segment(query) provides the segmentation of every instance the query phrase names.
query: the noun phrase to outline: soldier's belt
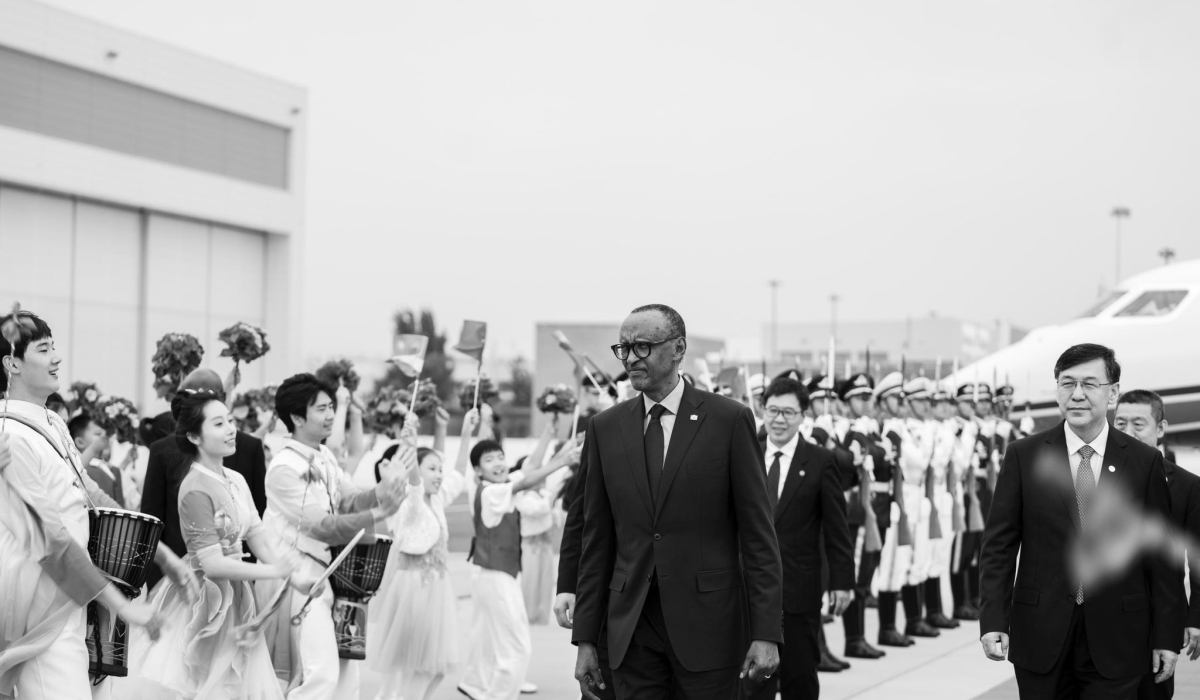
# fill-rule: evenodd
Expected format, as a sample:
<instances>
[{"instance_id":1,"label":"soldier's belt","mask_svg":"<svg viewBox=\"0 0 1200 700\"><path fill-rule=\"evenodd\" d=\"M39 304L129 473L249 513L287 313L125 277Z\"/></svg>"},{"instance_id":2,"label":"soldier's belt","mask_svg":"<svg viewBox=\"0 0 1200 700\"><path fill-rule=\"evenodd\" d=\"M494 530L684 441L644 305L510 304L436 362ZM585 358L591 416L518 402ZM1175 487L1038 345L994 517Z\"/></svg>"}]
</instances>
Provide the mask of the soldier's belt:
<instances>
[{"instance_id":1,"label":"soldier's belt","mask_svg":"<svg viewBox=\"0 0 1200 700\"><path fill-rule=\"evenodd\" d=\"M870 490L876 493L891 493L891 482L872 482Z\"/></svg>"}]
</instances>

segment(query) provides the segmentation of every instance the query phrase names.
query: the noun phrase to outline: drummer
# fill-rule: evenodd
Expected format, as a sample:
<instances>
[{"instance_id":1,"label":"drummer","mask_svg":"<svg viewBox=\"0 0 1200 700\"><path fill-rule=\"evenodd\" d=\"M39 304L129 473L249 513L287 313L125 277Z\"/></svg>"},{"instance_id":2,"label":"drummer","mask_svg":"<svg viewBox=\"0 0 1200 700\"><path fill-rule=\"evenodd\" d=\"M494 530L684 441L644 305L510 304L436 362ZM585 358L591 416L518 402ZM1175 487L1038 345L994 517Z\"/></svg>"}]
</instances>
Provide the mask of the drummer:
<instances>
[{"instance_id":1,"label":"drummer","mask_svg":"<svg viewBox=\"0 0 1200 700\"><path fill-rule=\"evenodd\" d=\"M298 374L284 381L276 392L276 414L292 435L268 465L266 480L267 506L262 521L280 540L282 548L296 548L305 559L301 572L318 577L331 562L329 546L348 544L360 529L372 534L385 531L384 520L398 509L404 487L395 480L385 480L368 491L353 487L350 476L341 469L334 454L321 443L332 433L336 408L335 389L310 374ZM292 631L283 640L271 639L277 669L289 678L287 700L354 700L359 697L359 674L357 663L339 657L333 617L334 595L331 587L326 585L320 597L311 601L297 629L282 621L278 628ZM280 605L280 614L290 618L299 614L306 598L293 594L290 604ZM257 596L260 600L271 593L260 585Z\"/></svg>"},{"instance_id":2,"label":"drummer","mask_svg":"<svg viewBox=\"0 0 1200 700\"><path fill-rule=\"evenodd\" d=\"M6 391L2 429L7 436L12 460L0 479L0 592L9 619L4 627L14 631L10 637L0 630L0 698L88 700L93 696L88 674L89 654L85 644L86 604L96 599L131 625L148 626L154 635L157 619L148 604L131 602L93 565L86 549L89 536L88 505L122 509L88 477L62 419L46 407L47 398L58 389L62 357L57 353L49 324L31 312L20 312L0 318L0 328L6 328L16 347L0 338L4 374L0 378L0 391ZM158 548L155 561L193 597L198 588L189 568L167 548Z\"/></svg>"}]
</instances>

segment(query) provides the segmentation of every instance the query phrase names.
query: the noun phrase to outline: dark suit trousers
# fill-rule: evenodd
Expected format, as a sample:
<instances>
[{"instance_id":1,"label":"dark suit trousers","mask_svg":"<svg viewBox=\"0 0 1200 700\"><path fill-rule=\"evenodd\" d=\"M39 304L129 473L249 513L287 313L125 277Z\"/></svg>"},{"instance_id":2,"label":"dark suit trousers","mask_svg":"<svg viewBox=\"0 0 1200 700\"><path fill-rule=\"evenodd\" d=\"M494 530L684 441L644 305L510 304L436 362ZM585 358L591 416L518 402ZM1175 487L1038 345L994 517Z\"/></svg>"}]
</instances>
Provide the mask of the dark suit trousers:
<instances>
[{"instance_id":1,"label":"dark suit trousers","mask_svg":"<svg viewBox=\"0 0 1200 700\"><path fill-rule=\"evenodd\" d=\"M818 639L821 623L821 615L819 610L807 613L784 613L784 644L780 646L780 666L774 678L758 683L744 680L742 697L748 700L775 700L777 678L779 691L783 700L817 700L819 693L818 666L820 657Z\"/></svg>"},{"instance_id":2,"label":"dark suit trousers","mask_svg":"<svg viewBox=\"0 0 1200 700\"><path fill-rule=\"evenodd\" d=\"M1154 678L1154 674L1148 674L1142 678L1138 691L1138 700L1170 700L1174 697L1175 681L1174 676L1161 683L1155 683ZM1179 661L1182 663L1182 654Z\"/></svg>"},{"instance_id":3,"label":"dark suit trousers","mask_svg":"<svg viewBox=\"0 0 1200 700\"><path fill-rule=\"evenodd\" d=\"M620 668L611 671L619 700L733 700L736 694L739 669L737 666L693 673L683 667L673 650L667 631L656 580L653 580L629 647Z\"/></svg>"},{"instance_id":4,"label":"dark suit trousers","mask_svg":"<svg viewBox=\"0 0 1200 700\"><path fill-rule=\"evenodd\" d=\"M1019 666L1014 666L1021 700L1064 700L1068 699L1091 700L1131 700L1137 697L1142 676L1113 679L1104 678L1096 668L1090 651L1086 632L1083 606L1076 605L1074 609L1060 656L1052 668L1045 674L1034 673Z\"/></svg>"}]
</instances>

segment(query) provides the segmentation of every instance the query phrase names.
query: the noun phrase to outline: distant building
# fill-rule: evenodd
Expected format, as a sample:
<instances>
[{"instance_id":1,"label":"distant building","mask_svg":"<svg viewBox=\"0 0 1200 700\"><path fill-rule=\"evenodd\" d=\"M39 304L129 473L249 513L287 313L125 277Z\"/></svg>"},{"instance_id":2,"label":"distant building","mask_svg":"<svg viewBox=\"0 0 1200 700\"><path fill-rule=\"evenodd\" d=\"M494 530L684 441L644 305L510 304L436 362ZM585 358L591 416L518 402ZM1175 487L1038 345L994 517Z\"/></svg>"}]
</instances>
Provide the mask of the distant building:
<instances>
[{"instance_id":1,"label":"distant building","mask_svg":"<svg viewBox=\"0 0 1200 700\"><path fill-rule=\"evenodd\" d=\"M574 388L574 364L565 351L561 349L554 335L556 331L563 331L576 352L585 354L610 376L614 377L624 371L621 363L615 357L610 347L618 341L620 323L572 323L539 322L536 327L533 393L534 401L549 386L565 383ZM682 369L695 376L696 372L694 360L710 354L720 354L724 349L724 341L719 339L689 335L687 355ZM539 434L548 419L545 415L535 412L534 423L534 435Z\"/></svg>"},{"instance_id":2,"label":"distant building","mask_svg":"<svg viewBox=\"0 0 1200 700\"><path fill-rule=\"evenodd\" d=\"M838 323L834 365L839 376L843 375L848 361L853 371L875 371L876 366L885 371L899 367L902 357L911 372L923 371L932 378L938 357L943 360L943 374L949 374L955 358L964 366L1018 340L1025 335L1024 331L1002 323L988 324L932 315L904 320ZM797 367L807 374L821 373L827 365L831 330L830 322L782 323L778 325L777 343L779 359L769 365ZM772 326L763 325L763 347L769 347ZM870 367L866 367L868 351Z\"/></svg>"},{"instance_id":3,"label":"distant building","mask_svg":"<svg viewBox=\"0 0 1200 700\"><path fill-rule=\"evenodd\" d=\"M166 408L154 395L150 367L156 341L167 332L190 332L206 349L205 364L224 375L233 364L220 356L219 331L240 320L263 326L272 350L265 358L241 369L245 386L277 380L301 363L300 328L306 110L306 90L28 0L0 0L0 243L0 307L16 301L48 319L65 360L63 380L95 380L104 392L131 398L148 414Z\"/></svg>"}]
</instances>

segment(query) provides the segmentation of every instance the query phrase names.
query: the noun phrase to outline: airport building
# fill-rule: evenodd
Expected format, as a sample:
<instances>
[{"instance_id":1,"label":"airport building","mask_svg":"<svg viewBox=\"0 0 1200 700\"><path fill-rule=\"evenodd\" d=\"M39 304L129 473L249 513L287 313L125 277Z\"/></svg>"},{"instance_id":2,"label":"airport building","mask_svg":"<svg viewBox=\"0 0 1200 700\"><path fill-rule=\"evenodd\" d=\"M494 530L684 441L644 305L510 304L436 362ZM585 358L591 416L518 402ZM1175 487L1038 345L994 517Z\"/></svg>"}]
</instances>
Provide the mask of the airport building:
<instances>
[{"instance_id":1,"label":"airport building","mask_svg":"<svg viewBox=\"0 0 1200 700\"><path fill-rule=\"evenodd\" d=\"M910 376L920 370L933 379L938 358L942 359L943 377L951 372L955 358L965 366L1019 340L1026 332L1001 322L988 324L932 315L890 321L840 322L836 324L835 367L839 375L843 374L848 363L853 371L869 371L876 373L898 368L903 358ZM807 323L782 323L778 324L775 344L778 360L769 364L799 368L807 374L822 373L826 367L833 327L828 321ZM762 330L762 348L771 348L772 327L767 323ZM990 383L991 376L980 379Z\"/></svg>"},{"instance_id":2,"label":"airport building","mask_svg":"<svg viewBox=\"0 0 1200 700\"><path fill-rule=\"evenodd\" d=\"M243 385L254 386L276 380L305 357L299 347L307 94L306 90L28 0L0 0L0 287L0 303L5 309L15 300L48 320L65 363L64 381L96 381L105 393L131 398L146 415L166 408L154 395L149 368L157 340L167 332L190 332L206 349L205 364L225 376L232 364L220 356L219 331L241 320L264 327L272 350L264 359L243 368Z\"/></svg>"}]
</instances>

